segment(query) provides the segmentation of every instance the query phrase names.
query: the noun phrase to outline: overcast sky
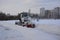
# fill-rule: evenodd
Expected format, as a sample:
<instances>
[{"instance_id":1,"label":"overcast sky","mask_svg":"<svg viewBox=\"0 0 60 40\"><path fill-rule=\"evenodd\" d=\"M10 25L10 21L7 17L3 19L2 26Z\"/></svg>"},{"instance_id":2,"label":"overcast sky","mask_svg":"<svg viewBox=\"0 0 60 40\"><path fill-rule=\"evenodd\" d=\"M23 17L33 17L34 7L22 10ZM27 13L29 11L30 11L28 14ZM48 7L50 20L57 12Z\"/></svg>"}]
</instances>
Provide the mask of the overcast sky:
<instances>
[{"instance_id":1,"label":"overcast sky","mask_svg":"<svg viewBox=\"0 0 60 40\"><path fill-rule=\"evenodd\" d=\"M17 12L24 12L22 11L28 12L29 9L31 9L31 12L34 13L39 13L40 8L44 7L44 8L48 9L52 9L56 7L60 7L60 0L0 0L0 11L2 11L6 13L11 13L9 14L15 15L19 13Z\"/></svg>"}]
</instances>

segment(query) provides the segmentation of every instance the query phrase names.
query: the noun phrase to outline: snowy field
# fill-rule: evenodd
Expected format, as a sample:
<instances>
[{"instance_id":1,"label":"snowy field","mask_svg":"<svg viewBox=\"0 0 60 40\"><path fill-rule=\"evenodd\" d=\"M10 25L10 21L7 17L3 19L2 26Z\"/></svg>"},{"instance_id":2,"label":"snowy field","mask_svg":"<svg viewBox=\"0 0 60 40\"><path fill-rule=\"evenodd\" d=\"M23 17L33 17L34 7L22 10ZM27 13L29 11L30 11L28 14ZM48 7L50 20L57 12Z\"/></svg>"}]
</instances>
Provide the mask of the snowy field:
<instances>
[{"instance_id":1,"label":"snowy field","mask_svg":"<svg viewBox=\"0 0 60 40\"><path fill-rule=\"evenodd\" d=\"M0 40L60 40L60 20L53 20L55 19L48 20L44 19L43 21L42 19L38 21L34 20L33 22L36 24L36 28L29 28L16 25L15 26L15 21L19 21L18 20L14 20L6 21L0 21Z\"/></svg>"},{"instance_id":2,"label":"snowy field","mask_svg":"<svg viewBox=\"0 0 60 40\"><path fill-rule=\"evenodd\" d=\"M32 21L36 24L37 28L47 32L58 34L60 34L60 19L50 19L46 20L48 19L42 19L44 20L40 19L39 21L34 20L36 21Z\"/></svg>"}]
</instances>

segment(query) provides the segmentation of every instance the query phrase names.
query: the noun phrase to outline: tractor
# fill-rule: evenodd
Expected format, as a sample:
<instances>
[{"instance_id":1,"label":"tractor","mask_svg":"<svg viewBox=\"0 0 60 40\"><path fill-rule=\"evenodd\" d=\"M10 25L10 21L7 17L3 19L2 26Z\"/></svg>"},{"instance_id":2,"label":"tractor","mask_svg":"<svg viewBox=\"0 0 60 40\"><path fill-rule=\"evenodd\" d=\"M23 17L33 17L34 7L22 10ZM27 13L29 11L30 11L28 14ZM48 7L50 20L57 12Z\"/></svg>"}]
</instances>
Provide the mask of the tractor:
<instances>
[{"instance_id":1,"label":"tractor","mask_svg":"<svg viewBox=\"0 0 60 40\"><path fill-rule=\"evenodd\" d=\"M20 25L24 27L33 28L35 28L35 25L31 20L30 14L29 14L25 12L21 13L20 13L18 17L19 17L18 20L19 18L19 22L15 22L15 24Z\"/></svg>"}]
</instances>

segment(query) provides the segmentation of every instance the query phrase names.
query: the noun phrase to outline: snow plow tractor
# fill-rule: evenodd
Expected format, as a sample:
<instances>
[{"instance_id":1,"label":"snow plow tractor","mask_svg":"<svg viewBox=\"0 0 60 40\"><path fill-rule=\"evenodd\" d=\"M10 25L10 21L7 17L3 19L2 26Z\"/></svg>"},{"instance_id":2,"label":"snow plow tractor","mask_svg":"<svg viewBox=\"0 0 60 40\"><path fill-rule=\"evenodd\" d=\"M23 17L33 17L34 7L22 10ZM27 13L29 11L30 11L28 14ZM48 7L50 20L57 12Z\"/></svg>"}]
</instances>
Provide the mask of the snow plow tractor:
<instances>
[{"instance_id":1,"label":"snow plow tractor","mask_svg":"<svg viewBox=\"0 0 60 40\"><path fill-rule=\"evenodd\" d=\"M19 22L15 22L15 24L25 27L31 28L35 28L35 24L31 21L31 16L30 18L29 14L24 12L25 13L21 13L19 16Z\"/></svg>"}]
</instances>

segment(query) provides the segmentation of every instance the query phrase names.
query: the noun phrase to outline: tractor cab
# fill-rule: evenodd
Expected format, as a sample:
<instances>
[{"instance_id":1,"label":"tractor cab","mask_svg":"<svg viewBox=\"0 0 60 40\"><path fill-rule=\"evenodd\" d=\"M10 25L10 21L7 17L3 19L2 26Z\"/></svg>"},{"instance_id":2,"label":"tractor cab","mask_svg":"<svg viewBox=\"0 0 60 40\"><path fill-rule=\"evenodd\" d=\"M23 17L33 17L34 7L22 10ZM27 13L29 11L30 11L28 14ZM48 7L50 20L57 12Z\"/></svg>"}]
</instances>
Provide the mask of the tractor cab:
<instances>
[{"instance_id":1,"label":"tractor cab","mask_svg":"<svg viewBox=\"0 0 60 40\"><path fill-rule=\"evenodd\" d=\"M30 21L29 18L30 18L28 13L23 12L23 13L20 14L19 17L20 22L25 22Z\"/></svg>"}]
</instances>

